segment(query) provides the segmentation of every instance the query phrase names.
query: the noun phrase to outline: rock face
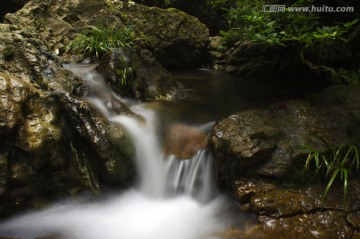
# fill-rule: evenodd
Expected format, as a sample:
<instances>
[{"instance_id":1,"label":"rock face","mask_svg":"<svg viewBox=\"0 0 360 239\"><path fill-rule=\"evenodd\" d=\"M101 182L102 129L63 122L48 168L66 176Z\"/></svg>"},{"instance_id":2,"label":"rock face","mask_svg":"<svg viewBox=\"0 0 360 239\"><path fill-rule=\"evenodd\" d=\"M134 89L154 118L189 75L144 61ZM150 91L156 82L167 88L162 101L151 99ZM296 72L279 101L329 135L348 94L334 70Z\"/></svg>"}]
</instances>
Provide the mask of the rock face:
<instances>
[{"instance_id":1,"label":"rock face","mask_svg":"<svg viewBox=\"0 0 360 239\"><path fill-rule=\"evenodd\" d=\"M0 180L0 214L4 216L26 208L37 208L56 198L72 195L85 191L96 192L100 190L100 183L124 185L130 181L135 173L131 158L132 152L132 145L128 138L121 129L112 127L86 103L76 98L73 93L79 92L78 89L84 87L82 82L73 74L61 67L58 58L50 53L42 42L33 38L31 34L13 26L2 24L0 28L0 96L0 163L1 167Z\"/></svg>"},{"instance_id":2,"label":"rock face","mask_svg":"<svg viewBox=\"0 0 360 239\"><path fill-rule=\"evenodd\" d=\"M75 38L76 34L81 32L85 26L91 25L95 26L107 22L120 27L125 25L130 26L135 26L143 35L148 40L149 44L154 50L156 59L166 67L175 68L191 67L198 66L202 53L206 50L206 46L208 39L208 29L195 18L175 9L170 9L166 10L158 8L151 8L138 4L130 4L120 1L87 1L83 0L69 1L55 1L47 0L41 2L35 1L31 1L22 9L16 13L7 15L4 22L14 24L30 30L38 38L43 40L52 51L56 52L65 59L71 61L71 54L69 54L67 46L71 40Z\"/></svg>"},{"instance_id":3,"label":"rock face","mask_svg":"<svg viewBox=\"0 0 360 239\"><path fill-rule=\"evenodd\" d=\"M98 69L117 93L122 96L129 96L144 100L165 99L178 99L186 97L182 91L179 83L173 80L172 75L163 67L158 63L153 55L149 50L143 49L123 48L125 49L116 49L110 52L101 58Z\"/></svg>"},{"instance_id":4,"label":"rock face","mask_svg":"<svg viewBox=\"0 0 360 239\"><path fill-rule=\"evenodd\" d=\"M226 19L223 15L222 11L214 9L210 6L206 0L191 1L171 0L170 6L185 12L192 16L196 17L198 19L208 27L211 35L215 35L222 29L226 29ZM136 0L135 2L150 6L155 6L164 8L168 8L170 4L165 4L164 1L152 0Z\"/></svg>"},{"instance_id":5,"label":"rock face","mask_svg":"<svg viewBox=\"0 0 360 239\"><path fill-rule=\"evenodd\" d=\"M149 38L150 44L154 49L155 55L160 64L169 69L178 69L199 67L204 57L209 37L209 32L206 26L197 19L179 10L171 8L169 9L164 9L153 7L150 8L136 3L133 7L129 7L125 12L127 14L125 18L126 23L130 25L136 25L140 31Z\"/></svg>"}]
</instances>

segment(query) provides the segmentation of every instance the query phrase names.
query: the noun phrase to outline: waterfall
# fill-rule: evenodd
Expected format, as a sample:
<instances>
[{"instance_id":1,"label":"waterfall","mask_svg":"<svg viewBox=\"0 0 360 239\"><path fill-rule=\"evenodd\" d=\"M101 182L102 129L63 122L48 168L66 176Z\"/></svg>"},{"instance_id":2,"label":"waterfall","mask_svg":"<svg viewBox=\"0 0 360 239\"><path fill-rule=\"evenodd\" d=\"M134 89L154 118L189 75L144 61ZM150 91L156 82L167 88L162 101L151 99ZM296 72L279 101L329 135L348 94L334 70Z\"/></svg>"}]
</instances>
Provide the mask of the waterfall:
<instances>
[{"instance_id":1,"label":"waterfall","mask_svg":"<svg viewBox=\"0 0 360 239\"><path fill-rule=\"evenodd\" d=\"M198 150L194 156L185 160L180 160L173 155L165 155L157 133L157 114L141 104L131 106L131 110L141 116L144 120L117 114L112 107L112 102L121 100L108 88L101 75L94 71L94 66L81 66L72 65L66 67L80 76L87 83L90 93L85 99L92 104L111 122L124 128L131 137L136 149L135 159L138 171L139 179L135 187L118 195L114 195L97 202L80 201L74 202L61 202L47 209L18 216L0 224L0 236L15 237L25 239L47 236L52 236L69 239L170 239L192 239L217 238L216 233L224 227L218 216L222 202L222 198L217 196L214 186L212 171L212 154L206 149ZM208 128L209 125L199 126L199 129Z\"/></svg>"}]
</instances>

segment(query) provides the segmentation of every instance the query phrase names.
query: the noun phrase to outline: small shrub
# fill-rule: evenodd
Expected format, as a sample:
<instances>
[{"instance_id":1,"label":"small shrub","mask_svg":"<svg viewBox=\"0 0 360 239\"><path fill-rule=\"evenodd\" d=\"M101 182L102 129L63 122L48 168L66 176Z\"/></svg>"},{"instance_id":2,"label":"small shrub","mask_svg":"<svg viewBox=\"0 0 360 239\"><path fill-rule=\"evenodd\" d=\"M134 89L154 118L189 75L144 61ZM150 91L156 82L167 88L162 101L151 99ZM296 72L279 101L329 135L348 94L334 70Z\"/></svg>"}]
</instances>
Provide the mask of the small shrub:
<instances>
[{"instance_id":1,"label":"small shrub","mask_svg":"<svg viewBox=\"0 0 360 239\"><path fill-rule=\"evenodd\" d=\"M126 56L122 56L119 61L119 68L116 72L117 78L118 80L116 86L121 94L122 95L126 94L125 95L129 93L130 85L129 81L134 78L134 70L128 63Z\"/></svg>"},{"instance_id":2,"label":"small shrub","mask_svg":"<svg viewBox=\"0 0 360 239\"><path fill-rule=\"evenodd\" d=\"M135 31L135 27L133 26L118 28L113 25L104 24L99 26L90 26L80 34L71 42L70 47L71 51L75 53L79 53L85 55L94 55L98 58L104 54L112 49L120 47L133 47L136 42L141 41L141 38L138 37Z\"/></svg>"}]
</instances>

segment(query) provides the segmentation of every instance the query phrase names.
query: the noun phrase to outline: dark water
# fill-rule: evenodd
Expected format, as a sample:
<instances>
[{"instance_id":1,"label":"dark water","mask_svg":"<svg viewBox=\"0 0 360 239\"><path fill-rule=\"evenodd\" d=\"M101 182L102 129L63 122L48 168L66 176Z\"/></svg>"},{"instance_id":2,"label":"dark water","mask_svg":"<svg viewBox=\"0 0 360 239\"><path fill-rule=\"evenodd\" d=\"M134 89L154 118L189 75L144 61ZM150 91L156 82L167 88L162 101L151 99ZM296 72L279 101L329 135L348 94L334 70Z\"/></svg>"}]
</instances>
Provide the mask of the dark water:
<instances>
[{"instance_id":1,"label":"dark water","mask_svg":"<svg viewBox=\"0 0 360 239\"><path fill-rule=\"evenodd\" d=\"M167 102L162 104L174 115L178 121L190 123L199 124L220 119L242 110L259 107L286 100L299 98L303 97L303 93L287 89L273 79L258 78L258 79L242 77L236 77L219 72L202 69L179 73L174 73L175 79L183 84L188 92L198 98L197 100L192 100L185 102Z\"/></svg>"}]
</instances>

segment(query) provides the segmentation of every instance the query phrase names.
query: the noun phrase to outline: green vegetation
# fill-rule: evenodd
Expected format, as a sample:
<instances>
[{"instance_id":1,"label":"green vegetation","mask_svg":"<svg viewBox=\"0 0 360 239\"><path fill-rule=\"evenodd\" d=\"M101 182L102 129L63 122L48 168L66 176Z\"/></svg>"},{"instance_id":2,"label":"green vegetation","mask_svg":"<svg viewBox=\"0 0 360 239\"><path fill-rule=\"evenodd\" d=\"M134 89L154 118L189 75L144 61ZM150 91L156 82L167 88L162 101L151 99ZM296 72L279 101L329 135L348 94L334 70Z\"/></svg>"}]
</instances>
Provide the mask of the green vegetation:
<instances>
[{"instance_id":1,"label":"green vegetation","mask_svg":"<svg viewBox=\"0 0 360 239\"><path fill-rule=\"evenodd\" d=\"M335 181L340 180L343 184L344 196L343 200L345 209L347 197L347 188L349 176L356 170L357 171L359 170L360 160L360 154L359 156L360 146L357 144L334 146L329 140L325 138L320 135L313 135L319 142L321 146L321 149L315 148L308 146L301 146L296 148L300 149L304 149L308 151L308 156L305 162L304 171L309 172L313 166L315 169L315 174L325 178L326 180L326 185L325 190L323 196L322 203L324 204L326 198L328 194L330 189Z\"/></svg>"},{"instance_id":2,"label":"green vegetation","mask_svg":"<svg viewBox=\"0 0 360 239\"><path fill-rule=\"evenodd\" d=\"M97 26L90 26L86 29L80 34L71 42L70 47L71 51L75 53L92 56L93 54L98 58L104 54L112 49L120 47L134 47L136 42L142 41L142 38L137 35L134 26L124 27L119 28L113 25L104 24Z\"/></svg>"},{"instance_id":3,"label":"green vegetation","mask_svg":"<svg viewBox=\"0 0 360 239\"><path fill-rule=\"evenodd\" d=\"M268 3L264 0L222 1L215 0L211 0L209 4L216 6L231 5L227 10L228 14L228 22L230 30L221 32L225 45L233 45L239 41L248 41L262 43L266 43L272 45L276 44L286 46L292 43L297 42L306 47L311 47L315 46L321 48L328 44L333 44L336 42L342 42L346 41L343 36L357 21L346 23L339 23L333 26L321 26L318 21L319 17L315 13L309 12L297 12L295 13L288 11L286 7L282 12L272 12L264 11L264 7ZM298 0L290 7L311 5L313 1L305 0Z\"/></svg>"},{"instance_id":4,"label":"green vegetation","mask_svg":"<svg viewBox=\"0 0 360 239\"><path fill-rule=\"evenodd\" d=\"M116 71L117 79L118 79L117 84L116 86L119 91L121 95L125 95L129 93L130 86L129 84L129 80L133 78L134 78L134 71L132 67L128 65L128 61L126 57L125 55L121 56L119 62L118 61L119 67L120 68Z\"/></svg>"},{"instance_id":5,"label":"green vegetation","mask_svg":"<svg viewBox=\"0 0 360 239\"><path fill-rule=\"evenodd\" d=\"M288 8L310 6L314 3L310 0L296 0L292 6L282 5L286 7L276 11L270 11L264 10L264 6L270 6L268 2L264 0L209 0L209 4L217 9L221 8L226 12L228 27L229 28L219 32L222 36L222 45L220 50L225 50L239 43L245 44L249 43L256 44L261 44L265 46L275 46L275 45L292 48L299 53L300 60L311 69L319 73L323 72L327 72L334 82L340 82L349 83L360 77L357 70L351 69L346 64L342 69L338 62L342 60L345 62L350 59L351 51L346 45L346 36L354 27L359 19L345 23L335 23L331 25L324 25L318 15L312 12L291 12Z\"/></svg>"}]
</instances>

